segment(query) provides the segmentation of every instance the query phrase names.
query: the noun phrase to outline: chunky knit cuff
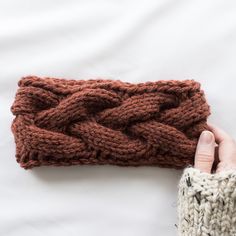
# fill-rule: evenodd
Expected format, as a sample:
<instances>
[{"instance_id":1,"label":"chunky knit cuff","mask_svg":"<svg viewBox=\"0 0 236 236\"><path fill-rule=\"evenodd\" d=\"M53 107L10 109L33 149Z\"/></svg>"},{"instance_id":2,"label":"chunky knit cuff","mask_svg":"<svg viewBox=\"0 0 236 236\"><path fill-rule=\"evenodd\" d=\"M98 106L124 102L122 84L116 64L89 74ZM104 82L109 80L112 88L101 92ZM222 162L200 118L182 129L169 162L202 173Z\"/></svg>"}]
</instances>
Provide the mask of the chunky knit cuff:
<instances>
[{"instance_id":1,"label":"chunky knit cuff","mask_svg":"<svg viewBox=\"0 0 236 236\"><path fill-rule=\"evenodd\" d=\"M178 231L180 236L193 236L197 235L216 236L231 236L236 235L236 171L228 171L212 174L204 173L197 169L190 167L185 169L179 183L178 200Z\"/></svg>"}]
</instances>

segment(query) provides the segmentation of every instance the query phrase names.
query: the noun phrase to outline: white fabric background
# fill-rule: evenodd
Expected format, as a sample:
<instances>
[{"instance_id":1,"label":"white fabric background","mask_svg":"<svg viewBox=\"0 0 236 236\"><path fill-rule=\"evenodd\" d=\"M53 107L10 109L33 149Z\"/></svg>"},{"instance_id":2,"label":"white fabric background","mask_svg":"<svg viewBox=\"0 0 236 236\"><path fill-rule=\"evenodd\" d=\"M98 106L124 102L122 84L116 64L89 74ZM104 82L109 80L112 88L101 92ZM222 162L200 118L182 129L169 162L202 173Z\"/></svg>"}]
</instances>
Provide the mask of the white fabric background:
<instances>
[{"instance_id":1,"label":"white fabric background","mask_svg":"<svg viewBox=\"0 0 236 236\"><path fill-rule=\"evenodd\" d=\"M236 81L236 1L190 1L162 0L158 1L114 0L70 0L42 0L38 1L26 0L1 0L0 5L0 155L1 159L0 170L0 236L78 235L89 236L96 235L139 236L176 235L176 205L177 183L182 171L147 167L133 168L124 168L108 166L88 167L90 166L60 168L46 167L25 171L15 161L15 145L10 129L12 118L10 107L13 101L19 77L27 75L49 76L79 79L102 77L122 80L134 83L164 79L194 79L200 81L213 111L210 120L223 128L235 137L236 133Z\"/></svg>"}]
</instances>

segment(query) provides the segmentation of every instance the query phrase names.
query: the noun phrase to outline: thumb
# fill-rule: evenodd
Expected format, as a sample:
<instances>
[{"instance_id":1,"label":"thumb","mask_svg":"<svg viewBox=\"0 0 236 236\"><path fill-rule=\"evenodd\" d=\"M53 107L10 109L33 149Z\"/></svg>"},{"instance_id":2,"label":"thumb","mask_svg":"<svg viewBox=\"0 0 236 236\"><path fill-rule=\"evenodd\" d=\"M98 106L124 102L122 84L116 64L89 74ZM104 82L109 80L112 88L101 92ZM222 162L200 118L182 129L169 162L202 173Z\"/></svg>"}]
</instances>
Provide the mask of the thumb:
<instances>
[{"instance_id":1,"label":"thumb","mask_svg":"<svg viewBox=\"0 0 236 236\"><path fill-rule=\"evenodd\" d=\"M199 139L198 142L195 155L195 160L194 167L201 170L202 171L207 173L211 173L212 166L214 161L215 145L215 138L213 133L209 131L203 131L201 134Z\"/></svg>"}]
</instances>

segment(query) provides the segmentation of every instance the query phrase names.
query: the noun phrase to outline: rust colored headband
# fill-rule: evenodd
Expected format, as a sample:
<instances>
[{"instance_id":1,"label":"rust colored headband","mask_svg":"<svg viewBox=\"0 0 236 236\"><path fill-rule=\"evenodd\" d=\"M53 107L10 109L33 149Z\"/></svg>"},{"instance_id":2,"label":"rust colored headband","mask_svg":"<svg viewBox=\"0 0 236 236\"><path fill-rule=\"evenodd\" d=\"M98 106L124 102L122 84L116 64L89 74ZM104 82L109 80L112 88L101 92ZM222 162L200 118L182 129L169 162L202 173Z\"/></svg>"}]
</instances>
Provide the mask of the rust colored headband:
<instances>
[{"instance_id":1,"label":"rust colored headband","mask_svg":"<svg viewBox=\"0 0 236 236\"><path fill-rule=\"evenodd\" d=\"M173 80L150 82L135 84L122 82L118 80L104 80L100 79L92 80L70 80L51 78L41 78L33 76L29 76L21 79L18 83L19 87L11 110L16 117L12 124L12 130L15 138L17 162L26 169L44 165L63 166L89 164L112 164L122 166L156 165L161 167L182 168L193 163L198 138L201 132L208 127L206 122L210 112L210 108L206 101L204 93L200 88L200 83L193 80L185 80L181 81Z\"/></svg>"}]
</instances>

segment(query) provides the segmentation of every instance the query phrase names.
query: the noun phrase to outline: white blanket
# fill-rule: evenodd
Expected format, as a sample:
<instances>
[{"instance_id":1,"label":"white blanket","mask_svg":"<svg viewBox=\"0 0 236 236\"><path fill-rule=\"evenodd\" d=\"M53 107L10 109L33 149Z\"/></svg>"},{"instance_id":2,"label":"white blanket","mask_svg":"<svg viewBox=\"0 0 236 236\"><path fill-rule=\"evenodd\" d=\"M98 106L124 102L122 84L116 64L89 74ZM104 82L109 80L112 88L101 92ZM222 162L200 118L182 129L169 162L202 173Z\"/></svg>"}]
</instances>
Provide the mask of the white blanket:
<instances>
[{"instance_id":1,"label":"white blanket","mask_svg":"<svg viewBox=\"0 0 236 236\"><path fill-rule=\"evenodd\" d=\"M64 236L101 236L139 236L176 235L176 206L177 186L181 171L151 167L129 168L107 166L44 167L26 171L15 162L15 146L10 127L13 118L10 109L20 77L27 75L49 76L81 79L101 77L121 80L134 83L164 79L194 79L200 81L212 110L210 120L223 128L235 137L236 133L236 21L236 1L205 1L147 0L143 1L131 0L99 0L95 1L89 0L50 0L33 1L29 0L1 0L0 5L0 148L1 152L0 179L0 236L47 236L51 235Z\"/></svg>"}]
</instances>

